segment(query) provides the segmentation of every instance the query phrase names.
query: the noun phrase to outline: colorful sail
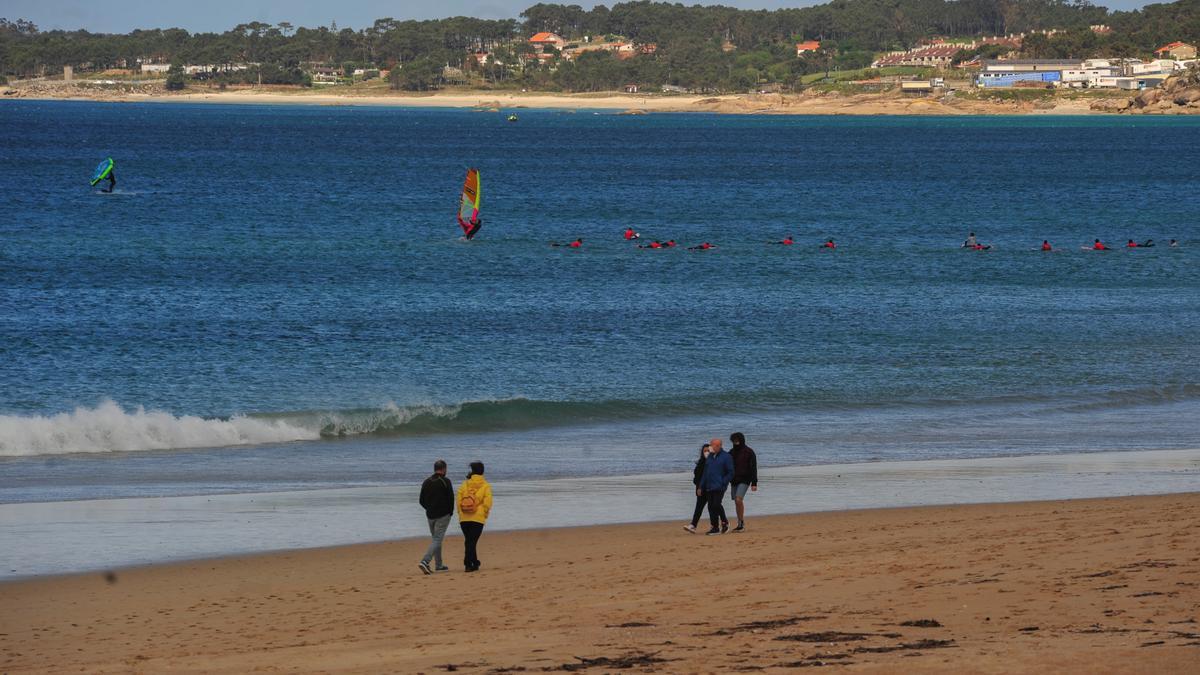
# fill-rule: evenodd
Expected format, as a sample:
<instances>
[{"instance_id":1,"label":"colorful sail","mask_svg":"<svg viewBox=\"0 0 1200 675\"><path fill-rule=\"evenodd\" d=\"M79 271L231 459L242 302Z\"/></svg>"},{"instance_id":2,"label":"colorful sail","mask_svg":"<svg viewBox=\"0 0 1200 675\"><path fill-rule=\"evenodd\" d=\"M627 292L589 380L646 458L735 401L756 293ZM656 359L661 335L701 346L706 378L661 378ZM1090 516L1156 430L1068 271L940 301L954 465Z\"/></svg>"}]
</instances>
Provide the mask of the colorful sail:
<instances>
[{"instance_id":1,"label":"colorful sail","mask_svg":"<svg viewBox=\"0 0 1200 675\"><path fill-rule=\"evenodd\" d=\"M462 221L470 223L478 218L481 200L481 187L479 171L471 167L467 172L463 185L459 213L459 217Z\"/></svg>"},{"instance_id":2,"label":"colorful sail","mask_svg":"<svg viewBox=\"0 0 1200 675\"><path fill-rule=\"evenodd\" d=\"M103 179L107 178L114 168L114 162L111 158L107 158L98 165L90 182L92 186L94 186Z\"/></svg>"}]
</instances>

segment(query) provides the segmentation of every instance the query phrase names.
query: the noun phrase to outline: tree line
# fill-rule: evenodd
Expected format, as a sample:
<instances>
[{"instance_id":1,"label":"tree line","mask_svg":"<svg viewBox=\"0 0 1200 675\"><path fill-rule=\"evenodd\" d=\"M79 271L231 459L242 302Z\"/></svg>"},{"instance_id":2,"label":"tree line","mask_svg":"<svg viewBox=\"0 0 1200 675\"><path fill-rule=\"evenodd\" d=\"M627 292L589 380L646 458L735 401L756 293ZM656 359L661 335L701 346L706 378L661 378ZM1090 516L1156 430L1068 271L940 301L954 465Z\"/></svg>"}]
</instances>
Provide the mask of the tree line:
<instances>
[{"instance_id":1,"label":"tree line","mask_svg":"<svg viewBox=\"0 0 1200 675\"><path fill-rule=\"evenodd\" d=\"M790 87L808 72L864 67L880 52L907 49L933 37L973 37L1058 29L1060 33L1026 39L1027 57L1145 56L1166 41L1200 41L1200 0L1185 0L1117 13L1083 0L836 0L812 7L772 10L743 10L720 6L691 6L640 0L584 10L581 6L538 3L526 9L519 20L486 20L464 17L422 21L382 18L367 28L307 27L256 22L241 24L223 33L193 33L177 28L138 30L125 34L101 34L84 31L41 31L29 21L0 19L0 76L25 77L60 71L63 66L100 70L144 62L215 65L222 81L304 84L306 70L314 64L391 70L393 87L425 90L456 81L489 86L578 91L615 89L628 84L653 87L668 84L699 90L742 90L771 82ZM572 61L537 59L528 37L542 31L553 32L576 44L591 36L618 36L638 44L656 44L654 52L620 60L610 52L590 52ZM821 40L821 51L796 58L796 41ZM1088 28L1096 23L1111 26L1112 32L1098 35ZM486 50L490 57L482 64L470 54ZM233 64L256 64L245 70L231 71Z\"/></svg>"}]
</instances>

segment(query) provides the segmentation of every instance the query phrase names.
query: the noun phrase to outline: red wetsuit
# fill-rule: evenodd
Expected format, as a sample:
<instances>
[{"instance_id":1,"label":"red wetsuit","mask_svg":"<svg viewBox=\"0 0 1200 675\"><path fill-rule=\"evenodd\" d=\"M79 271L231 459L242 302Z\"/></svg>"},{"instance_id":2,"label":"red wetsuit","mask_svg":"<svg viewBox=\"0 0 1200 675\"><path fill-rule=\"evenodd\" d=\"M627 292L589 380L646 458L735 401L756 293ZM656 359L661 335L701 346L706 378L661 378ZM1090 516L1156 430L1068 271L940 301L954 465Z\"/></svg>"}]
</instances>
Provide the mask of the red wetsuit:
<instances>
[{"instance_id":1,"label":"red wetsuit","mask_svg":"<svg viewBox=\"0 0 1200 675\"><path fill-rule=\"evenodd\" d=\"M582 247L582 240L578 240L572 241L568 246L574 248L578 248Z\"/></svg>"},{"instance_id":2,"label":"red wetsuit","mask_svg":"<svg viewBox=\"0 0 1200 675\"><path fill-rule=\"evenodd\" d=\"M1052 247L1048 242L1044 242L1041 247L1042 252L1043 251L1051 251Z\"/></svg>"}]
</instances>

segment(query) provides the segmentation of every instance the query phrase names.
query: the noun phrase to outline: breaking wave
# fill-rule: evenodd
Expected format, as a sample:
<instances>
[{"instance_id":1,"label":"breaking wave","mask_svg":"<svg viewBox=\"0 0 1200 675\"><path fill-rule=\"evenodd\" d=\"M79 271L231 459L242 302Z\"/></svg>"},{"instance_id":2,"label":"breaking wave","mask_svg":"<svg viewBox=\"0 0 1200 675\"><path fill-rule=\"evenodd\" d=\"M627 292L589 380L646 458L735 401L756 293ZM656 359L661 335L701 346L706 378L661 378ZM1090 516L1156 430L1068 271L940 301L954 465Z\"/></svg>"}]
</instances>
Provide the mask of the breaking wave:
<instances>
[{"instance_id":1,"label":"breaking wave","mask_svg":"<svg viewBox=\"0 0 1200 675\"><path fill-rule=\"evenodd\" d=\"M257 413L222 418L181 415L139 408L127 410L110 400L96 406L47 416L0 415L0 457L230 447L368 435L403 436L515 431L549 427L645 419L744 412L769 412L854 414L889 408L949 409L996 405L1018 414L1093 413L1113 409L1200 400L1200 385L1182 384L1102 392L1073 396L999 396L980 399L945 399L862 401L812 395L807 401L790 391L662 400L551 401L518 398L404 406L389 404L375 408Z\"/></svg>"}]
</instances>

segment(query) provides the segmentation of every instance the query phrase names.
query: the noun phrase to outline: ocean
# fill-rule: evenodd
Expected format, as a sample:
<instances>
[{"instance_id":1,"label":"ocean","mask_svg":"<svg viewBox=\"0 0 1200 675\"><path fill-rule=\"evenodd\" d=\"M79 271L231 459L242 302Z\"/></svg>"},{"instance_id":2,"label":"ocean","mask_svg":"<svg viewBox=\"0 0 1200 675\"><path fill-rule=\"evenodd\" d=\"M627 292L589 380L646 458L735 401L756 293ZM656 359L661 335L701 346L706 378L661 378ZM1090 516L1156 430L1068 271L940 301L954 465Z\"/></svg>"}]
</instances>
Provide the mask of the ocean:
<instances>
[{"instance_id":1,"label":"ocean","mask_svg":"<svg viewBox=\"0 0 1200 675\"><path fill-rule=\"evenodd\" d=\"M458 477L471 459L483 459L493 482L687 472L703 440L742 430L766 467L1200 447L1200 192L1200 119L1146 117L807 117L521 111L517 124L496 113L431 109L4 101L0 111L0 504L395 486L417 483L442 456ZM484 227L475 242L461 242L453 213L466 167L481 169ZM116 159L117 190L111 196L87 185L94 165L108 155ZM676 250L644 250L621 238L627 225L651 239L676 239ZM959 248L969 231L993 247L985 252ZM1098 237L1119 250L1082 251ZM548 245L583 237L580 251ZM1158 246L1124 251L1129 238ZM703 252L683 250L707 240L718 248ZM794 247L768 244L792 234ZM1061 251L1036 251L1045 238Z\"/></svg>"}]
</instances>

